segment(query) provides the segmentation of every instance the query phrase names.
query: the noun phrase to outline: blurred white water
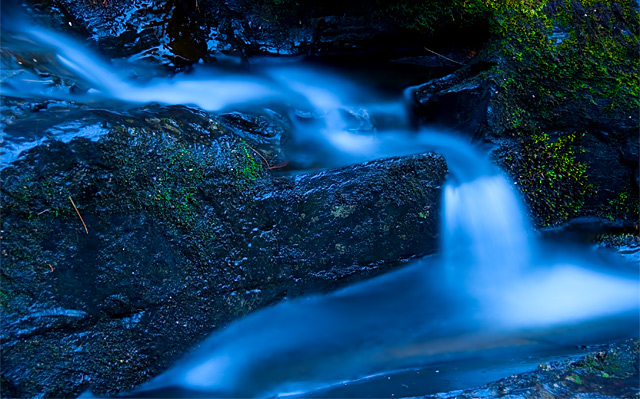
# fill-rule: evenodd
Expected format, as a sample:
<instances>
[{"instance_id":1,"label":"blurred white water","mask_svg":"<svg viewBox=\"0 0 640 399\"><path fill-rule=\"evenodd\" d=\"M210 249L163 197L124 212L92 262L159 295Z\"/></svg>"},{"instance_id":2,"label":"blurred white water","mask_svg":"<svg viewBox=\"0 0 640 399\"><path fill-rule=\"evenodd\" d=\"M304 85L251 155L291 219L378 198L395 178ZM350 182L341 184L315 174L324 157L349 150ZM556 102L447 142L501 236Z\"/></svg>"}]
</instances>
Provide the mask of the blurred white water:
<instances>
[{"instance_id":1,"label":"blurred white water","mask_svg":"<svg viewBox=\"0 0 640 399\"><path fill-rule=\"evenodd\" d=\"M129 102L196 105L206 110L217 111L234 104L241 104L258 100L264 101L282 95L268 82L257 77L214 73L198 74L176 78L157 78L145 83L136 84L129 82L111 66L101 61L101 57L81 48L67 37L35 27L24 31L28 36L36 40L42 45L49 46L55 50L58 60L71 71L90 85L97 93L110 98Z\"/></svg>"},{"instance_id":2,"label":"blurred white water","mask_svg":"<svg viewBox=\"0 0 640 399\"><path fill-rule=\"evenodd\" d=\"M462 279L468 281L469 291L482 290L478 294L497 291L514 280L527 266L531 261L531 250L532 244L528 223L523 218L524 212L513 192L513 188L502 176L494 175L481 177L474 180L457 184L447 184L444 189L444 201L446 205L443 210L442 253L446 261L447 268L452 271L453 278L457 281ZM464 268L464 274L460 273L460 268Z\"/></svg>"},{"instance_id":3,"label":"blurred white water","mask_svg":"<svg viewBox=\"0 0 640 399\"><path fill-rule=\"evenodd\" d=\"M615 274L608 265L620 261L613 257L600 262L587 250L566 252L560 243L549 245L537 242L514 188L489 161L486 154L462 138L427 129L411 131L401 94L397 101L381 100L376 94L328 71L304 65L275 65L259 68L252 74L204 68L171 77L130 80L125 69L117 69L64 36L31 26L22 33L41 52L53 52L72 77L85 83L91 90L81 96L65 93L64 98L82 102L93 96L125 102L194 105L209 111L220 111L236 106L269 107L275 102L288 107L295 129L293 133L297 146L290 155L303 163L311 156L314 167L330 167L390 156L397 156L433 150L445 155L451 174L443 189L442 230L442 252L439 259L425 259L396 272L326 295L289 301L255 313L214 334L176 366L131 394L135 396L170 394L201 396L262 397L296 391L307 392L320 386L382 372L460 358L485 349L513 345L526 337L552 339L557 330L568 330L585 341L605 340L637 333L640 292L637 273ZM51 96L50 90L26 89L10 79L3 88L3 96ZM609 327L605 332L585 329L601 322ZM387 117L392 123L376 122Z\"/></svg>"}]
</instances>

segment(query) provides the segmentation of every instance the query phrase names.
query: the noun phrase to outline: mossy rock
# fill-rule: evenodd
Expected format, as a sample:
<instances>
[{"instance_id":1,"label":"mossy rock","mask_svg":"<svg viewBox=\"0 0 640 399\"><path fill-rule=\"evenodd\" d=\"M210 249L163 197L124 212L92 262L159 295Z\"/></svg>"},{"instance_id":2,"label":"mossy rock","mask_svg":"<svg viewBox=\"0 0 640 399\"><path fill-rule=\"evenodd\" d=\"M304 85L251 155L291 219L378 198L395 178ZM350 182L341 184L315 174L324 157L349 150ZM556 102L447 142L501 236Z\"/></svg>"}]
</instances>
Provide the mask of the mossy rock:
<instances>
[{"instance_id":1,"label":"mossy rock","mask_svg":"<svg viewBox=\"0 0 640 399\"><path fill-rule=\"evenodd\" d=\"M443 157L432 154L381 160L328 171L277 177L259 153L258 142L251 143L226 128L213 116L185 107L150 106L118 115L87 111L77 125L99 121L106 132L97 139L76 138L67 143L50 139L30 150L3 170L0 188L2 232L0 310L3 320L0 372L2 395L73 397L90 387L98 394L113 394L131 389L164 370L214 330L254 310L300 295L326 292L397 267L408 259L437 251L440 190L447 171Z\"/></svg>"}]
</instances>

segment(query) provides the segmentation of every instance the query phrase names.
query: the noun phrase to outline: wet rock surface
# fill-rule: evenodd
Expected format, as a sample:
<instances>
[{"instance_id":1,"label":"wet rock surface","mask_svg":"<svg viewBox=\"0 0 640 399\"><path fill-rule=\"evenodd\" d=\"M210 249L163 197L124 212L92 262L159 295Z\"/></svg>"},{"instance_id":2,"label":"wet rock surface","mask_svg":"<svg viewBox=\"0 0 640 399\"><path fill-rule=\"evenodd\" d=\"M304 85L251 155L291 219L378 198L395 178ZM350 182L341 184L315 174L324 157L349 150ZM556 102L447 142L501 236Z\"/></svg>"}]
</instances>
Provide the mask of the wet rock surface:
<instances>
[{"instance_id":1,"label":"wet rock surface","mask_svg":"<svg viewBox=\"0 0 640 399\"><path fill-rule=\"evenodd\" d=\"M496 127L492 122L491 102L496 90L495 86L491 81L486 79L486 71L493 66L487 63L478 62L473 65L458 70L453 73L443 77L423 84L413 89L412 94L415 110L424 123L455 130L470 136L477 140L482 140L490 132L494 132Z\"/></svg>"},{"instance_id":2,"label":"wet rock surface","mask_svg":"<svg viewBox=\"0 0 640 399\"><path fill-rule=\"evenodd\" d=\"M205 23L205 17L196 6L197 2L140 0L134 1L123 1L119 0L78 2L72 1L45 1L29 1L28 11L36 17L38 21L85 38L104 53L114 58L129 57L175 68L192 64L207 54L208 30Z\"/></svg>"},{"instance_id":3,"label":"wet rock surface","mask_svg":"<svg viewBox=\"0 0 640 399\"><path fill-rule=\"evenodd\" d=\"M208 61L224 60L226 56L244 58L263 55L299 55L345 53L355 51L390 51L398 36L397 29L388 19L380 16L374 6L363 4L308 4L304 6L297 2L281 1L252 1L242 0L226 1L210 0L188 1L165 1L147 0L129 1L117 0L80 2L61 0L28 0L26 9L40 21L85 38L103 52L115 58L128 57L153 62L171 68L182 68L204 59ZM417 42L408 45L416 48Z\"/></svg>"},{"instance_id":4,"label":"wet rock surface","mask_svg":"<svg viewBox=\"0 0 640 399\"><path fill-rule=\"evenodd\" d=\"M429 154L377 161L326 171L289 176L274 176L252 144L229 130L221 121L201 111L179 106L140 108L112 114L85 108L74 132L97 124L104 132L95 138L45 139L2 171L2 292L2 397L73 397L90 387L99 394L129 390L165 369L214 330L251 311L299 295L330 291L354 281L379 274L411 257L433 253L437 246L439 192L447 170L443 158Z\"/></svg>"},{"instance_id":5,"label":"wet rock surface","mask_svg":"<svg viewBox=\"0 0 640 399\"><path fill-rule=\"evenodd\" d=\"M424 396L424 398L443 399L498 398L528 399L541 398L596 398L600 399L619 398L637 398L639 371L638 366L640 359L640 343L636 340L629 340L594 348L588 348L589 353L577 359L544 363L540 364L537 370L512 376L475 389L442 393Z\"/></svg>"}]
</instances>

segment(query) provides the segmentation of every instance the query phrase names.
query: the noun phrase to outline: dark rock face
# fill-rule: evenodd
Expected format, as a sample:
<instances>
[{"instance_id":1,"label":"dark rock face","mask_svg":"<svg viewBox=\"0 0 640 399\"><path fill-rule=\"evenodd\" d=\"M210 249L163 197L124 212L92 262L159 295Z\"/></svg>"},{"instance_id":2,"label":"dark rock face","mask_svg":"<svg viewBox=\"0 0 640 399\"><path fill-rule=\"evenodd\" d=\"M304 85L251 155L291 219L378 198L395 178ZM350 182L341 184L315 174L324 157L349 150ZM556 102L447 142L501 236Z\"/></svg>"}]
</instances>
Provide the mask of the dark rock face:
<instances>
[{"instance_id":1,"label":"dark rock face","mask_svg":"<svg viewBox=\"0 0 640 399\"><path fill-rule=\"evenodd\" d=\"M263 157L267 167L275 169L287 164L287 157L285 153L285 147L292 138L291 136L292 126L291 121L285 116L271 109L265 109L251 113L245 113L236 111L219 115L218 118L223 125L239 136L244 139L251 145L260 150L260 156Z\"/></svg>"},{"instance_id":2,"label":"dark rock face","mask_svg":"<svg viewBox=\"0 0 640 399\"><path fill-rule=\"evenodd\" d=\"M87 39L104 53L114 58L129 57L173 67L179 67L192 64L207 54L207 40L209 33L205 23L205 17L196 6L198 2L168 1L146 1L100 0L81 2L63 0L59 1L28 1L32 8L32 12L39 16L38 20L59 25L58 28L73 32Z\"/></svg>"},{"instance_id":3,"label":"dark rock face","mask_svg":"<svg viewBox=\"0 0 640 399\"><path fill-rule=\"evenodd\" d=\"M159 373L215 329L251 311L289 297L330 290L382 272L413 256L421 256L436 251L440 186L447 172L443 158L430 154L376 161L322 172L276 177L247 143L210 115L183 107L159 107L106 115L86 109L78 124L99 125L105 131L98 139L78 138L66 142L48 140L2 171L2 287L0 299L2 319L2 397L72 397L90 387L97 393L112 393L131 389Z\"/></svg>"},{"instance_id":4,"label":"dark rock face","mask_svg":"<svg viewBox=\"0 0 640 399\"><path fill-rule=\"evenodd\" d=\"M150 1L100 0L80 2L74 1L28 0L29 9L38 20L84 37L103 52L115 58L128 57L149 61L172 68L182 68L204 59L215 63L217 58L227 56L246 58L258 55L296 55L341 53L366 50L375 51L389 51L398 35L397 28L379 16L373 17L375 8L366 4L301 4L285 1L250 1L246 0L228 1L209 0L187 1Z\"/></svg>"}]
</instances>

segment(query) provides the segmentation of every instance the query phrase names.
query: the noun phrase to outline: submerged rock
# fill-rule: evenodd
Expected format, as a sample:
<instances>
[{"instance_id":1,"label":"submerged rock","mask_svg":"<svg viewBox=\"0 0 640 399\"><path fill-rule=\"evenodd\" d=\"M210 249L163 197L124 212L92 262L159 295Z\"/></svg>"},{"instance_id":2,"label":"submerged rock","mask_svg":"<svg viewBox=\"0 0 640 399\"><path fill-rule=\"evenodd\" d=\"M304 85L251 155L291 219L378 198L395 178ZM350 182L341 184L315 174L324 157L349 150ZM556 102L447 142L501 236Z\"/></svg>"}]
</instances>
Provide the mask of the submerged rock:
<instances>
[{"instance_id":1,"label":"submerged rock","mask_svg":"<svg viewBox=\"0 0 640 399\"><path fill-rule=\"evenodd\" d=\"M442 157L430 154L374 161L342 168L292 176L273 174L247 141L204 112L179 106L139 108L118 113L86 108L75 110L75 126L64 118L65 131L56 132L56 120L47 125L51 134L2 170L2 249L0 306L2 310L2 397L73 397L90 387L96 393L127 391L158 374L214 330L251 311L299 295L327 291L383 272L407 259L436 251L440 189L447 170ZM28 112L14 115L10 128L39 116ZM100 135L85 135L88 125L102 128Z\"/></svg>"}]
</instances>

